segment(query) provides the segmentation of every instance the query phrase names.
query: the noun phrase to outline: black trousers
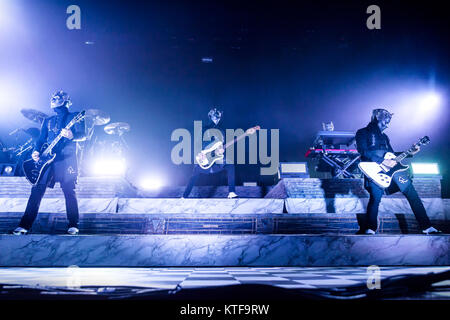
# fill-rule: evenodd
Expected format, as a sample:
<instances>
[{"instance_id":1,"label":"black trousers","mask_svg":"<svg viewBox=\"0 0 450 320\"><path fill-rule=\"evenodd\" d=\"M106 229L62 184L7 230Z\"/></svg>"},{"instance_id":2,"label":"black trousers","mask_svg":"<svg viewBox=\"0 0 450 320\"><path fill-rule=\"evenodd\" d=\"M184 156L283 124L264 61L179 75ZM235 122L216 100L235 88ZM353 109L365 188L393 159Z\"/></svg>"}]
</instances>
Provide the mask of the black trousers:
<instances>
[{"instance_id":1,"label":"black trousers","mask_svg":"<svg viewBox=\"0 0 450 320\"><path fill-rule=\"evenodd\" d=\"M24 215L21 220L19 226L25 229L29 230L37 216L40 204L43 197L46 191L47 185L43 184L39 184L32 187L31 192ZM75 187L74 183L61 183L61 187L65 198L66 208L67 217L69 221L69 227L78 227L79 216L78 205L76 196Z\"/></svg>"},{"instance_id":2,"label":"black trousers","mask_svg":"<svg viewBox=\"0 0 450 320\"><path fill-rule=\"evenodd\" d=\"M200 174L212 174L220 172L226 169L228 180L229 192L235 192L235 166L231 164L225 164L221 166L215 164L210 170L205 170L201 168L197 165L194 168L193 173L183 195L184 198L187 198L191 192L193 187L199 178Z\"/></svg>"},{"instance_id":3,"label":"black trousers","mask_svg":"<svg viewBox=\"0 0 450 320\"><path fill-rule=\"evenodd\" d=\"M367 228L376 231L378 227L378 211L381 200L384 193L384 189L378 186L374 182L368 181L367 185L367 189L370 195L366 216L367 216ZM406 197L417 220L421 230L425 230L431 226L431 223L426 213L426 211L412 183L410 183L403 189L396 189L401 191ZM393 184L397 183L394 180L392 183Z\"/></svg>"}]
</instances>

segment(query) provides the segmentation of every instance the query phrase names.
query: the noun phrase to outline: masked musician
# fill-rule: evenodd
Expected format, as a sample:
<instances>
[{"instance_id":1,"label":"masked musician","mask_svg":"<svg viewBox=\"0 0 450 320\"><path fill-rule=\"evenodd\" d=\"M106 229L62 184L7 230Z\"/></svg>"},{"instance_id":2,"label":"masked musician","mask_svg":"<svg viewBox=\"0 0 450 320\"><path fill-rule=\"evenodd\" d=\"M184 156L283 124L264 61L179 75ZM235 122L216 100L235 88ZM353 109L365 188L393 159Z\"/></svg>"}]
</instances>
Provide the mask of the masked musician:
<instances>
[{"instance_id":1,"label":"masked musician","mask_svg":"<svg viewBox=\"0 0 450 320\"><path fill-rule=\"evenodd\" d=\"M223 159L223 163L215 163L208 169L203 169L199 166L195 164L192 175L183 195L183 198L187 198L200 175L201 174L213 174L218 173L224 170L227 172L229 192L228 197L229 199L238 197L235 191L235 168L234 164L227 164L225 159ZM220 122L223 115L223 111L218 110L217 108L213 108L208 112L209 124L205 128L205 132L209 129L215 129L219 130L222 134L223 140L225 137L225 130L221 126ZM211 141L216 141L217 137L215 136L205 137L211 139ZM219 153L224 154L225 150L223 148L216 151ZM203 147L212 142L209 141L204 143Z\"/></svg>"},{"instance_id":2,"label":"masked musician","mask_svg":"<svg viewBox=\"0 0 450 320\"><path fill-rule=\"evenodd\" d=\"M85 139L85 129L84 120L76 124L69 130L64 129L66 126L78 113L72 113L68 110L72 103L68 94L62 91L58 91L51 96L50 108L57 114L48 118L43 121L39 137L32 155L33 161L38 161L42 147L46 143L50 143L61 133L63 137L52 150L57 155L36 185L32 187L30 196L23 216L18 227L12 232L16 235L22 235L28 233L38 213L39 207L47 187L53 188L56 182L59 182L65 197L67 217L69 221L68 234L75 235L79 233L78 225L79 215L75 187L77 182L78 170L76 152L76 142L81 141Z\"/></svg>"},{"instance_id":3,"label":"masked musician","mask_svg":"<svg viewBox=\"0 0 450 320\"><path fill-rule=\"evenodd\" d=\"M383 193L390 194L400 191L404 194L408 201L423 233L428 234L441 232L432 227L422 202L419 197L415 189L409 176L405 170L394 175L391 184L388 188L384 189L380 187L366 177L364 179L364 185L370 196L366 214L367 220L367 225L366 234L375 234L378 226L378 210ZM388 136L383 132L388 126L391 120L393 114L384 109L375 109L372 113L371 122L364 128L357 131L356 136L357 149L361 156L362 161L376 162L392 169L396 164L395 160L389 159L384 159L385 152L391 152L395 154L389 140ZM412 154L418 153L420 149L418 146Z\"/></svg>"}]
</instances>

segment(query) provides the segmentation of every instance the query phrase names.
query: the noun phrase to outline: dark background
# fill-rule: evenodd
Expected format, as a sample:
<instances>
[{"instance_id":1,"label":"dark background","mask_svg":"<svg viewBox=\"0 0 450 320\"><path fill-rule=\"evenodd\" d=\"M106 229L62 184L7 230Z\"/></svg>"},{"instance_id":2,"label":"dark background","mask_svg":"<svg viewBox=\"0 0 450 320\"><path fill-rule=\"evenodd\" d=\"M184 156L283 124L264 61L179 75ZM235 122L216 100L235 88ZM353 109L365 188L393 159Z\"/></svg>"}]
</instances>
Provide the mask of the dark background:
<instances>
[{"instance_id":1,"label":"dark background","mask_svg":"<svg viewBox=\"0 0 450 320\"><path fill-rule=\"evenodd\" d=\"M110 113L112 122L127 121L133 129L126 137L131 147L129 162L134 175L156 174L168 184L186 184L192 167L186 165L176 166L171 163L170 152L175 143L170 141L171 132L177 128L193 129L193 120L206 120L207 111L215 104L224 110L224 123L227 128L246 128L257 125L267 129L280 129L280 161L305 161L304 155L324 121L333 121L337 130L354 130L367 125L372 108L385 107L395 113L391 126L387 131L396 150L403 150L424 135L429 135L432 141L417 157L418 162L438 162L444 178L443 189L445 197L449 196L448 170L449 166L448 95L449 80L448 15L440 1L390 1L386 2L346 1L82 1L5 0L0 3L0 137L9 146L16 141L7 133L18 127L33 125L19 114L20 108L35 108L50 114L49 103L50 94L61 87L72 96L74 110L98 108ZM82 30L67 30L66 25L66 7L74 3L81 7ZM377 4L381 9L381 30L367 30L367 6ZM258 166L237 168L238 182L260 180ZM420 105L421 97L433 91L441 96L440 105L429 110ZM213 63L202 63L201 57L213 57ZM225 175L215 178L224 182Z\"/></svg>"}]
</instances>

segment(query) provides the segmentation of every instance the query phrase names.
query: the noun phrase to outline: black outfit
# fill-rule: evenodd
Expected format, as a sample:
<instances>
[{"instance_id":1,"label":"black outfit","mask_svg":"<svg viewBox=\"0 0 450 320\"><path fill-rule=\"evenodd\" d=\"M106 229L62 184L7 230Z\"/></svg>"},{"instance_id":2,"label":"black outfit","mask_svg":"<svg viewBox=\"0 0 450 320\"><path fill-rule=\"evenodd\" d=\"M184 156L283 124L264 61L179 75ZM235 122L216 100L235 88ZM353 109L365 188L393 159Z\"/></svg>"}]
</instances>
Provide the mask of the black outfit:
<instances>
[{"instance_id":1,"label":"black outfit","mask_svg":"<svg viewBox=\"0 0 450 320\"><path fill-rule=\"evenodd\" d=\"M84 120L72 126L71 130L74 136L72 140L63 137L53 149L56 156L54 161L44 173L38 184L32 187L31 192L24 215L21 220L19 226L29 231L38 213L39 207L47 187L53 188L56 182L59 182L65 197L67 215L69 222L69 227L77 227L79 218L78 205L75 190L75 186L77 182L78 172L76 149L76 141L82 141L85 137ZM40 151L45 142L51 143L57 136L60 132L78 113L70 113L66 107L54 108L58 115L47 118L43 122L39 137L37 141L35 150Z\"/></svg>"},{"instance_id":2,"label":"black outfit","mask_svg":"<svg viewBox=\"0 0 450 320\"><path fill-rule=\"evenodd\" d=\"M210 169L203 169L196 164L194 167L192 175L183 195L184 199L188 197L193 187L201 174L211 174L218 173L224 170L227 172L229 192L235 192L235 168L234 164L226 164L226 153L224 153L223 163L218 164L218 163L213 164ZM205 127L205 132L209 129L216 129L220 131L224 139L226 138L225 132L220 125L220 121L216 126L211 120L209 125ZM212 135L212 141L203 141L203 149L209 144L215 141L216 137Z\"/></svg>"},{"instance_id":3,"label":"black outfit","mask_svg":"<svg viewBox=\"0 0 450 320\"><path fill-rule=\"evenodd\" d=\"M370 194L370 197L367 209L367 228L375 231L378 226L377 220L379 204L384 193L391 194L400 191L405 195L419 224L420 228L423 230L431 227L431 223L426 213L426 211L412 183L411 179L405 170L394 175L393 181L389 187L385 189L380 187L366 177L364 177L364 185ZM364 128L357 131L356 136L357 149L361 156L361 161L367 161L381 163L384 161L384 156L386 152L390 152L395 153L386 134L381 132L376 121L372 121Z\"/></svg>"}]
</instances>

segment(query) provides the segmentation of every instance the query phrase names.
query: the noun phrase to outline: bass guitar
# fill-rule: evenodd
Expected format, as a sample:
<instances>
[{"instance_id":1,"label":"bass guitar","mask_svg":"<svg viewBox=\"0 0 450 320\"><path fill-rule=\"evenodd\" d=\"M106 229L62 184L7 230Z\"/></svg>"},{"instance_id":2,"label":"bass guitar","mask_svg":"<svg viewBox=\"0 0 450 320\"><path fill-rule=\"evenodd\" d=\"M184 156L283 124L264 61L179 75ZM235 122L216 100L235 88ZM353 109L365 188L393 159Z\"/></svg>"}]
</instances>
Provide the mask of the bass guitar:
<instances>
[{"instance_id":1,"label":"bass guitar","mask_svg":"<svg viewBox=\"0 0 450 320\"><path fill-rule=\"evenodd\" d=\"M365 176L366 176L381 188L386 188L390 186L393 177L396 173L407 170L410 166L402 164L402 160L406 158L408 155L412 155L417 149L419 146L428 144L430 140L428 136L424 136L415 144L411 148L397 156L390 152L388 152L384 155L384 159L394 160L397 164L393 167L388 167L382 164L383 163L379 164L375 162L360 162L358 166Z\"/></svg>"},{"instance_id":2,"label":"bass guitar","mask_svg":"<svg viewBox=\"0 0 450 320\"><path fill-rule=\"evenodd\" d=\"M215 163L219 160L224 159L224 153L225 149L229 147L246 136L254 134L258 130L260 130L260 126L256 126L251 128L247 129L245 133L224 145L222 141L215 141L210 144L196 156L196 160L198 165L203 169L208 169Z\"/></svg>"},{"instance_id":3,"label":"bass guitar","mask_svg":"<svg viewBox=\"0 0 450 320\"><path fill-rule=\"evenodd\" d=\"M42 146L38 161L34 161L32 158L23 162L23 170L26 178L33 186L38 184L43 174L54 160L57 154L51 153L53 149L62 138L62 133L59 133L57 137L49 144L45 144ZM82 111L75 116L66 126L65 129L69 130L74 124L79 122L85 118L85 111Z\"/></svg>"}]
</instances>

